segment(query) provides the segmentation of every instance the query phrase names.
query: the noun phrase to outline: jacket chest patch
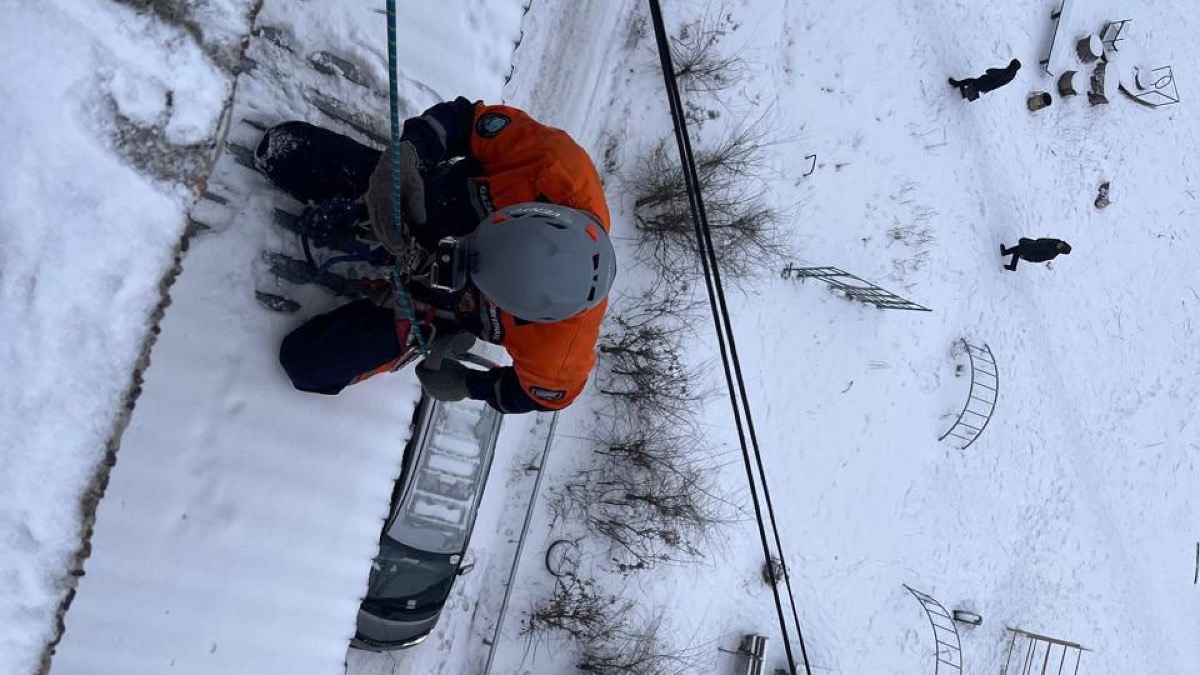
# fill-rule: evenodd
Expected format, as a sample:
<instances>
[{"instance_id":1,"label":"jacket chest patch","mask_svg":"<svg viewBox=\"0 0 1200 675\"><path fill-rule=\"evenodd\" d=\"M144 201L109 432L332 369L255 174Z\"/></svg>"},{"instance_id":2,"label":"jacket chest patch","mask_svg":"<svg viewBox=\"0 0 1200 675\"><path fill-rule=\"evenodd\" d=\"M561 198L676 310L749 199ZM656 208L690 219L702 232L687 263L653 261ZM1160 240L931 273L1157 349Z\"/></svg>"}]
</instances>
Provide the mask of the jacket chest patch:
<instances>
[{"instance_id":1,"label":"jacket chest patch","mask_svg":"<svg viewBox=\"0 0 1200 675\"><path fill-rule=\"evenodd\" d=\"M566 392L562 390L551 390L535 386L531 386L529 391L538 398L548 401L557 401L561 400L565 397Z\"/></svg>"},{"instance_id":2,"label":"jacket chest patch","mask_svg":"<svg viewBox=\"0 0 1200 675\"><path fill-rule=\"evenodd\" d=\"M481 116L476 123L476 132L481 136L485 138L492 138L496 136L506 127L510 124L511 120L508 116L497 113L488 113Z\"/></svg>"}]
</instances>

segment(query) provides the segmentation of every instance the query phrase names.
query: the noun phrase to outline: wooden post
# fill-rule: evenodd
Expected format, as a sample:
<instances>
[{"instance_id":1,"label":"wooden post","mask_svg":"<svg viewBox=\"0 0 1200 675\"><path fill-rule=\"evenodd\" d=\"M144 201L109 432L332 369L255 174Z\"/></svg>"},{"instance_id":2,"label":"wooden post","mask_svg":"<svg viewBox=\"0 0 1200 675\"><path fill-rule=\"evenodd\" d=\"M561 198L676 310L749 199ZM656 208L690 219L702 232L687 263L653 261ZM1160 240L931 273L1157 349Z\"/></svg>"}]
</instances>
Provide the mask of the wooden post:
<instances>
[{"instance_id":1,"label":"wooden post","mask_svg":"<svg viewBox=\"0 0 1200 675\"><path fill-rule=\"evenodd\" d=\"M1089 63L1099 58L1103 53L1103 43L1100 37L1096 35L1090 35L1079 40L1076 45L1077 52L1081 61L1085 63Z\"/></svg>"},{"instance_id":2,"label":"wooden post","mask_svg":"<svg viewBox=\"0 0 1200 675\"><path fill-rule=\"evenodd\" d=\"M1067 70L1060 77L1057 85L1060 96L1069 96L1079 94L1080 90L1081 78L1078 78L1078 71L1072 70Z\"/></svg>"},{"instance_id":3,"label":"wooden post","mask_svg":"<svg viewBox=\"0 0 1200 675\"><path fill-rule=\"evenodd\" d=\"M1090 88L1088 92L1088 101L1093 105L1098 105L1110 103L1111 92L1115 89L1115 73L1112 77L1114 78L1111 82L1106 71L1106 64L1103 60L1097 63L1090 80Z\"/></svg>"},{"instance_id":4,"label":"wooden post","mask_svg":"<svg viewBox=\"0 0 1200 675\"><path fill-rule=\"evenodd\" d=\"M1027 100L1027 108L1032 112L1036 111L1049 106L1052 102L1052 99L1049 93L1045 92L1033 92Z\"/></svg>"}]
</instances>

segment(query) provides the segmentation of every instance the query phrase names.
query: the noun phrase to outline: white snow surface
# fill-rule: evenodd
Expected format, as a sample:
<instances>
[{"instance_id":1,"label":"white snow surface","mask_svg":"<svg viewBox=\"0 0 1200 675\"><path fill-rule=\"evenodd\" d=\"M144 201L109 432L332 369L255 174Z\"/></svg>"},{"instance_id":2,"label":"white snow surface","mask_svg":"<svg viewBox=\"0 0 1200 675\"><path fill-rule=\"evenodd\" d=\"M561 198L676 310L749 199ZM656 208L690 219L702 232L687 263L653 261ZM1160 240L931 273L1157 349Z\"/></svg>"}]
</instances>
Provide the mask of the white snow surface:
<instances>
[{"instance_id":1,"label":"white snow surface","mask_svg":"<svg viewBox=\"0 0 1200 675\"><path fill-rule=\"evenodd\" d=\"M928 621L904 583L984 617L984 626L963 630L964 673L996 673L1004 663L1008 625L1084 644L1081 673L1195 673L1200 666L1199 618L1181 598L1195 592L1199 433L1191 417L1200 397L1192 324L1200 299L1194 255L1196 112L1186 104L1151 110L1120 96L1106 106L1091 107L1082 95L1032 115L1023 105L1029 91L1057 91L1038 65L1050 41L1049 2L943 5L903 1L865 8L835 3L749 2L725 5L737 26L724 42L750 65L750 72L719 100L699 99L718 119L692 131L698 142L720 136L731 122L763 118L773 141L765 174L777 205L787 210L796 264L839 266L934 309L932 313L887 312L845 301L816 284L781 279L776 268L731 297L733 321L813 672L932 673L935 649ZM608 36L587 49L565 16L533 7L508 96L571 128L607 167L617 239L629 243L635 190L618 179L653 142L670 135L659 73L638 3L613 12L626 21L583 23ZM704 564L633 575L622 584L597 553L590 566L612 590L666 613L680 645L698 645L707 672L735 672L735 658L716 652L754 631L770 637L768 670L785 667L771 597L759 579L763 556L750 522L729 529ZM1132 8L1113 2L1075 3L1065 37L1097 31L1110 19L1133 18L1112 67L1172 64L1182 93L1200 70L1200 59L1188 45L1200 19L1190 3L1161 1ZM952 353L960 337L991 345L999 362L1001 395L995 418L977 443L964 452L936 440L950 426L968 393ZM608 415L602 396L595 396L565 415L550 469L563 481L587 450L585 439ZM529 650L510 619L497 672L567 672L578 653L562 641ZM714 447L732 450L714 461L727 488L745 485L727 404L723 396L708 403L701 428ZM1021 237L1064 237L1076 250L1048 265L1023 264L1014 274L1000 269L997 247ZM978 75L1015 57L1025 64L1016 82L969 105L946 85L946 78ZM523 594L545 597L553 586L539 562L551 541L580 532L542 517L546 538L527 549ZM653 271L636 269L625 255L619 291L635 291ZM716 364L712 333L704 331L691 353L695 364ZM1092 207L1098 185L1108 179L1121 194L1103 212ZM613 70L619 84L595 95L597 56ZM669 3L668 20L694 19L703 9ZM580 56L571 71L553 56L564 49ZM582 91L559 108L564 81ZM913 227L907 242L888 235L895 227ZM819 155L813 176L801 157Z\"/></svg>"},{"instance_id":2,"label":"white snow surface","mask_svg":"<svg viewBox=\"0 0 1200 675\"><path fill-rule=\"evenodd\" d=\"M141 175L113 151L114 111L142 125L158 127L171 142L193 142L212 136L230 83L184 31L122 6L99 0L52 0L36 3L7 0L0 4L0 62L0 127L6 137L0 187L0 365L4 385L0 394L0 534L0 626L0 673L30 673L51 631L71 554L79 547L79 498L104 452L146 330L148 315L158 299L157 286L182 231L190 194L183 186L160 183Z\"/></svg>"},{"instance_id":3,"label":"white snow surface","mask_svg":"<svg viewBox=\"0 0 1200 675\"><path fill-rule=\"evenodd\" d=\"M877 310L768 271L731 297L733 320L813 672L932 673L934 636L905 584L983 616L983 626L963 631L964 673L998 673L1011 625L1086 645L1080 674L1187 674L1200 670L1200 618L1187 599L1196 592L1200 368L1192 348L1200 282L1195 266L1197 115L1191 101L1200 60L1192 47L1200 19L1192 0L1076 1L1066 30L1079 37L1113 19L1131 18L1115 68L1172 64L1184 101L1152 110L1121 97L1102 107L1075 96L1031 115L1024 97L1056 83L1038 67L1051 38L1050 2L822 4L742 0L724 6L736 26L722 42L752 67L720 100L699 99L718 116L693 133L702 142L742 119L763 119L773 141L766 173L775 203L786 210L795 263L839 266L935 310L929 314ZM524 469L544 437L544 419L508 418L473 540L478 570L458 584L437 631L424 646L393 656L345 651L417 387L408 374L374 379L333 399L292 394L273 360L278 341L297 320L265 313L253 303L251 270L260 248L287 245L269 224L269 208L286 204L225 158L213 177L234 206L208 213L220 230L193 242L115 470L54 673L342 672L459 674L481 672L531 479ZM7 57L1 129L15 129L0 183L0 263L6 382L0 421L9 431L0 461L0 619L0 672L27 673L46 634L75 534L76 498L103 446L186 205L184 192L140 177L95 138L104 91L133 119L164 121L157 94L189 80L218 89L202 59L167 70L169 30L128 41L98 27L137 23L120 6L62 1L36 8L6 1L0 55ZM614 311L654 273L632 264L634 187L621 184L622 171L671 130L643 2L533 3L464 1L404 10L404 113L459 94L516 104L572 133L604 168L623 265ZM583 568L648 612L663 608L677 643L697 645L707 672L735 672L730 650L745 632L770 636L768 672L783 665L771 596L760 580L761 552L751 521L727 527L703 563L619 576L596 554ZM326 48L362 67L378 90L386 84L382 19L371 3L267 0L259 23L283 28L298 53ZM550 541L581 535L578 525L553 521L542 504L535 515L492 673L570 673L579 652L566 640L527 643L519 616L554 587L541 562ZM992 346L999 364L1001 394L995 418L966 452L938 442L967 395L952 352L961 337ZM606 419L606 401L594 392L563 413L544 479L553 490L587 457L589 433ZM314 114L298 89L316 83L299 74L293 89L273 75L242 79L235 113L268 122ZM702 426L723 485L745 492L727 402L716 397L704 406ZM1000 270L997 246L1023 236L1064 237L1075 250L1049 264ZM1025 64L1015 82L968 105L945 83L1015 58ZM199 91L177 123L179 139L200 136L210 96ZM701 330L689 354L720 382L711 332ZM665 3L673 27L703 10L688 3ZM1096 211L1091 201L1102 181L1112 181L1112 206ZM230 139L250 144L253 134L235 121ZM381 116L381 98L352 102ZM332 95L351 96L355 89L322 81ZM908 225L914 233L898 241L888 231Z\"/></svg>"},{"instance_id":4,"label":"white snow surface","mask_svg":"<svg viewBox=\"0 0 1200 675\"><path fill-rule=\"evenodd\" d=\"M405 445L419 389L410 374L377 378L335 398L294 392L276 360L280 340L301 321L339 302L316 289L294 289L306 308L298 317L267 312L253 298L260 275L258 257L264 249L300 255L293 236L284 237L271 222L271 208L302 209L228 154L219 161L206 188L221 201L202 200L190 214L210 228L192 241L145 378L144 391L120 450L120 461L98 513L92 552L53 662L53 673L108 673L340 673ZM239 77L228 142L253 148L261 133L253 126L304 118L360 137L342 123L322 116L311 100L319 94L345 102L376 132L386 131L386 22L369 2L311 3L282 0L265 3L255 25L273 37L253 39L246 55L258 65ZM400 43L478 55L480 68L444 61L429 71L406 67L402 93L406 116L416 114L443 98L419 83L428 79L451 93L497 99L510 55L509 47L479 52L478 24L467 22L430 30L431 18L421 15L401 26ZM372 74L370 88L318 72L307 61L325 50ZM426 513L454 521L463 515L430 501ZM506 15L516 34L522 10L515 2Z\"/></svg>"}]
</instances>

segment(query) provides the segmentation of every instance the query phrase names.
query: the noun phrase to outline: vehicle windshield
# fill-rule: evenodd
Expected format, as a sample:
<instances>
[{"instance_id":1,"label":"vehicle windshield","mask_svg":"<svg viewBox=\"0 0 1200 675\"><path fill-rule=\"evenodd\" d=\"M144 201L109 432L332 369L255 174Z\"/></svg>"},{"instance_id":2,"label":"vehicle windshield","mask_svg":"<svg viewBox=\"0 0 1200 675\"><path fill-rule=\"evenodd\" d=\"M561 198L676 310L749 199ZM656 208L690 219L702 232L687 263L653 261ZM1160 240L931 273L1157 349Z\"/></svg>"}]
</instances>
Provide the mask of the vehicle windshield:
<instances>
[{"instance_id":1,"label":"vehicle windshield","mask_svg":"<svg viewBox=\"0 0 1200 675\"><path fill-rule=\"evenodd\" d=\"M449 592L457 571L461 555L425 552L402 544L385 535L381 538L379 554L372 565L367 596L363 605L372 613L387 619L414 619L440 607Z\"/></svg>"}]
</instances>

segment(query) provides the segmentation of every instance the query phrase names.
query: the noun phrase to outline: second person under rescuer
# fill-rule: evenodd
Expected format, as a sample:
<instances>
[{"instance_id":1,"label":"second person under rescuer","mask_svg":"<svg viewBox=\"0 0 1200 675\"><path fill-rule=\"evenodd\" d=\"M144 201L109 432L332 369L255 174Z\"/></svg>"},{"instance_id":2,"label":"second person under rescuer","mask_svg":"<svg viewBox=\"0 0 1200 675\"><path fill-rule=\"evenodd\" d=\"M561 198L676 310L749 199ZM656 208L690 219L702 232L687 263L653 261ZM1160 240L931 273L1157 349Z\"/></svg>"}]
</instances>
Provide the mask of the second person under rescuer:
<instances>
[{"instance_id":1,"label":"second person under rescuer","mask_svg":"<svg viewBox=\"0 0 1200 675\"><path fill-rule=\"evenodd\" d=\"M565 408L578 396L595 364L597 343L617 260L609 236L609 214L598 173L584 150L566 132L541 124L517 108L459 99L437 104L405 122L398 150L404 237L397 236L392 217L392 154L379 152L346 137L303 122L286 122L268 130L255 153L257 167L274 185L303 202L316 203L305 216L325 229L351 230L381 243L398 261L410 260L415 246L428 260L435 253L455 260L453 284L408 288L416 300L454 315L450 327L442 323L434 349L461 350L473 341L461 331L506 348L513 366L474 371L455 360L431 357L417 365L416 372L429 395L442 400L480 399L505 414ZM357 300L308 321L285 337L280 350L280 362L298 390L328 394L401 365L406 347L398 329L404 318L392 297Z\"/></svg>"}]
</instances>

